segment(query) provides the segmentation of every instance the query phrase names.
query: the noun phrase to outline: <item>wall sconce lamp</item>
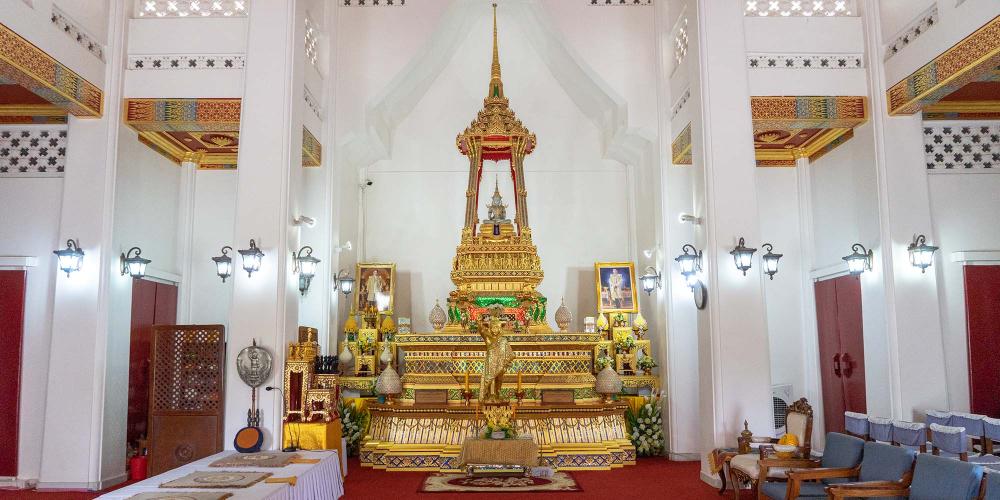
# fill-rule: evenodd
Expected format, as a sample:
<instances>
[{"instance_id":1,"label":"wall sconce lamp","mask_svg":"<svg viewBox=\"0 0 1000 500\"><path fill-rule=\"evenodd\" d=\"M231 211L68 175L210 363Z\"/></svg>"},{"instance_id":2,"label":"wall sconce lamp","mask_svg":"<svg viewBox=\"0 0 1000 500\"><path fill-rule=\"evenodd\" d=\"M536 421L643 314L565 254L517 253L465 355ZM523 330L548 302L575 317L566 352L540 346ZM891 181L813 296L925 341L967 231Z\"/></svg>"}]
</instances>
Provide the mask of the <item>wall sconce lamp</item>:
<instances>
[{"instance_id":1,"label":"wall sconce lamp","mask_svg":"<svg viewBox=\"0 0 1000 500\"><path fill-rule=\"evenodd\" d=\"M146 266L152 261L141 257L141 249L138 247L133 247L120 255L121 276L128 274L133 278L142 278L145 274Z\"/></svg>"},{"instance_id":2,"label":"wall sconce lamp","mask_svg":"<svg viewBox=\"0 0 1000 500\"><path fill-rule=\"evenodd\" d=\"M221 255L216 257L212 257L212 259L216 265L217 269L217 274L222 280L224 284L226 280L232 273L232 259L227 253L233 250L231 246L224 246L221 250Z\"/></svg>"},{"instance_id":3,"label":"wall sconce lamp","mask_svg":"<svg viewBox=\"0 0 1000 500\"><path fill-rule=\"evenodd\" d=\"M658 288L662 288L662 280L661 273L652 266L647 266L645 274L639 277L640 282L643 290L649 295Z\"/></svg>"},{"instance_id":4,"label":"wall sconce lamp","mask_svg":"<svg viewBox=\"0 0 1000 500\"><path fill-rule=\"evenodd\" d=\"M761 256L765 272L772 281L774 276L778 271L778 261L784 255L782 254L772 253L773 247L770 243L766 243L761 246L768 251Z\"/></svg>"},{"instance_id":5,"label":"wall sconce lamp","mask_svg":"<svg viewBox=\"0 0 1000 500\"><path fill-rule=\"evenodd\" d=\"M250 248L237 250L242 255L242 265L244 270L248 273L248 277L252 276L252 273L259 271L264 253L257 247L254 239L250 239Z\"/></svg>"},{"instance_id":6,"label":"wall sconce lamp","mask_svg":"<svg viewBox=\"0 0 1000 500\"><path fill-rule=\"evenodd\" d=\"M735 264L738 270L742 271L744 277L752 266L752 256L758 250L755 248L746 247L744 238L740 237L737 245L730 253L734 258Z\"/></svg>"},{"instance_id":7,"label":"wall sconce lamp","mask_svg":"<svg viewBox=\"0 0 1000 500\"><path fill-rule=\"evenodd\" d=\"M53 252L57 257L59 268L66 273L68 278L72 272L80 270L82 262L85 253L79 247L78 240L69 239L67 242L67 248L54 251Z\"/></svg>"},{"instance_id":8,"label":"wall sconce lamp","mask_svg":"<svg viewBox=\"0 0 1000 500\"><path fill-rule=\"evenodd\" d=\"M312 256L313 249L309 246L303 246L297 253L293 252L293 258L295 262L295 267L294 271L299 274L299 291L304 296L310 285L311 280L315 275L318 264L321 260Z\"/></svg>"},{"instance_id":9,"label":"wall sconce lamp","mask_svg":"<svg viewBox=\"0 0 1000 500\"><path fill-rule=\"evenodd\" d=\"M849 273L856 276L861 274L867 270L872 271L873 251L865 248L861 243L855 243L852 247L853 254L843 257L848 265Z\"/></svg>"},{"instance_id":10,"label":"wall sconce lamp","mask_svg":"<svg viewBox=\"0 0 1000 500\"><path fill-rule=\"evenodd\" d=\"M932 265L934 252L940 247L926 245L926 236L922 235L914 235L913 241L907 248L912 266L920 268L921 273L925 273L926 269Z\"/></svg>"},{"instance_id":11,"label":"wall sconce lamp","mask_svg":"<svg viewBox=\"0 0 1000 500\"><path fill-rule=\"evenodd\" d=\"M699 281L695 275L702 270L702 251L698 250L691 244L686 244L681 248L684 253L675 258L680 266L682 274L690 287L694 287Z\"/></svg>"},{"instance_id":12,"label":"wall sconce lamp","mask_svg":"<svg viewBox=\"0 0 1000 500\"><path fill-rule=\"evenodd\" d=\"M334 285L346 296L352 293L355 281L355 279L348 274L346 270L341 269L334 278Z\"/></svg>"}]
</instances>

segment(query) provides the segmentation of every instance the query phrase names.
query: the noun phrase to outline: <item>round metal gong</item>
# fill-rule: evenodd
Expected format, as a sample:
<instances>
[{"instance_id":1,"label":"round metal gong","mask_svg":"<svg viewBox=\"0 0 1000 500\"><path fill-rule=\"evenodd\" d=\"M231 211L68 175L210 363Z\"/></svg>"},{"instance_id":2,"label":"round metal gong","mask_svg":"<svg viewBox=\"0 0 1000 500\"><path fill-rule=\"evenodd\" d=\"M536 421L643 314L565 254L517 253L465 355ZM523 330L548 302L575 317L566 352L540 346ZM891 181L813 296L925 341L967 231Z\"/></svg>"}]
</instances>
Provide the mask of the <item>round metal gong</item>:
<instances>
[{"instance_id":1,"label":"round metal gong","mask_svg":"<svg viewBox=\"0 0 1000 500\"><path fill-rule=\"evenodd\" d=\"M271 354L265 349L254 344L241 350L236 359L237 370L240 377L247 385L253 388L261 386L268 378L271 372L272 360Z\"/></svg>"}]
</instances>

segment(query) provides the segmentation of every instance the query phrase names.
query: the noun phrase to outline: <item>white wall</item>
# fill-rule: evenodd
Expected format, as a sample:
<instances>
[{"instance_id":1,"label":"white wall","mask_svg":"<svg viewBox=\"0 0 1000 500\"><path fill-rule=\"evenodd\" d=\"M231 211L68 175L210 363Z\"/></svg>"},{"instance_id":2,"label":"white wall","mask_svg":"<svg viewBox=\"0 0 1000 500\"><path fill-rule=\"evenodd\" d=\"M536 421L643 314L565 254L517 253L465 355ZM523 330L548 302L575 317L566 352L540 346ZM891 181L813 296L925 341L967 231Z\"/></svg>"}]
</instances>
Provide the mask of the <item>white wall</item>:
<instances>
[{"instance_id":1,"label":"white wall","mask_svg":"<svg viewBox=\"0 0 1000 500\"><path fill-rule=\"evenodd\" d=\"M951 261L951 254L956 251L979 250L1000 250L1000 226L996 221L996 214L1000 212L1000 175L988 173L943 173L928 175L934 231L930 244L940 247L932 267L926 272L935 272L938 277L938 289L941 311L949 405L954 411L969 411L968 358L963 264Z\"/></svg>"},{"instance_id":2,"label":"white wall","mask_svg":"<svg viewBox=\"0 0 1000 500\"><path fill-rule=\"evenodd\" d=\"M812 163L812 199L815 269L820 270L838 266L844 270L842 257L851 253L851 244L860 243L876 252L874 269L861 275L863 324L866 376L867 411L871 414L891 416L889 355L882 281L882 270L878 260L882 249L878 246L879 226L872 126L870 122L855 128L855 137ZM815 300L813 296L805 300Z\"/></svg>"},{"instance_id":3,"label":"white wall","mask_svg":"<svg viewBox=\"0 0 1000 500\"><path fill-rule=\"evenodd\" d=\"M142 256L152 261L147 267L146 276L176 279L179 269L176 256L178 201L180 170L178 166L139 142L134 131L123 125L119 125L118 164L115 192L114 241L113 251L125 252L134 246L141 248ZM111 302L107 343L107 356L102 443L104 449L102 469L106 478L125 471L125 452L131 320L132 278L113 271L109 285Z\"/></svg>"},{"instance_id":4,"label":"white wall","mask_svg":"<svg viewBox=\"0 0 1000 500\"><path fill-rule=\"evenodd\" d=\"M758 168L756 172L758 209L761 225L761 241L747 242L747 246L758 248L753 265L764 286L770 351L772 384L790 384L792 388L792 397L796 399L806 395L805 376L805 340L801 322L803 307L801 284L803 276L799 243L801 237L797 177L795 168ZM784 255L779 261L779 271L771 281L763 272L762 256L766 251L762 245L768 242L774 246L773 252Z\"/></svg>"},{"instance_id":5,"label":"white wall","mask_svg":"<svg viewBox=\"0 0 1000 500\"><path fill-rule=\"evenodd\" d=\"M221 248L228 245L234 248L229 254L236 269L240 270L240 258L235 249L245 248L247 242L233 242L233 231L236 206L236 170L199 170L195 172L196 180L194 211L195 212L192 245L191 302L191 324L227 324L232 295L232 278L223 283L216 273L216 267L211 258L221 255Z\"/></svg>"},{"instance_id":6,"label":"white wall","mask_svg":"<svg viewBox=\"0 0 1000 500\"><path fill-rule=\"evenodd\" d=\"M26 294L22 359L18 464L18 478L31 480L39 477L48 373L53 301L53 284L58 271L52 250L65 247L65 242L58 241L63 182L63 178L2 178L0 182L0 213L4 214L0 244L0 256L33 256L38 258L38 265L28 269Z\"/></svg>"}]
</instances>

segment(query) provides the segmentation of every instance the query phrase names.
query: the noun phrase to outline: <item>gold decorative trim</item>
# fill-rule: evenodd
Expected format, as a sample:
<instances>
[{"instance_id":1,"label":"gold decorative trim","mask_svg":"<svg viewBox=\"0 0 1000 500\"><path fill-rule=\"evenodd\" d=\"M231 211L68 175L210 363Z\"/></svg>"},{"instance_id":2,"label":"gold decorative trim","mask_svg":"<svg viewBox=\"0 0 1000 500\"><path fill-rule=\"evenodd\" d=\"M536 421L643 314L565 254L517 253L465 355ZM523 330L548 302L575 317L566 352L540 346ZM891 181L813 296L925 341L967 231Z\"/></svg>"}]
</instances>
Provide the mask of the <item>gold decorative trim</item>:
<instances>
[{"instance_id":1,"label":"gold decorative trim","mask_svg":"<svg viewBox=\"0 0 1000 500\"><path fill-rule=\"evenodd\" d=\"M0 24L0 80L9 81L20 85L69 113L79 117L98 118L102 116L103 94L101 89L88 81L15 32L5 25Z\"/></svg>"},{"instance_id":2,"label":"gold decorative trim","mask_svg":"<svg viewBox=\"0 0 1000 500\"><path fill-rule=\"evenodd\" d=\"M224 98L212 99L180 99L126 98L123 104L123 122L137 132L139 141L178 165L185 161L197 161L199 169L233 169L237 168L238 142L232 148L232 152L216 152L196 150L170 136L169 132L180 132L197 133L214 132L233 136L233 141L238 141L241 108L241 100Z\"/></svg>"},{"instance_id":3,"label":"gold decorative trim","mask_svg":"<svg viewBox=\"0 0 1000 500\"><path fill-rule=\"evenodd\" d=\"M854 128L866 122L868 118L867 98L863 96L755 96L750 99L755 138L766 132L771 132L780 137L792 137L808 129L822 129L803 144L786 144L783 149L765 148L761 142L755 142L755 158L758 167L794 167L798 158L807 158L814 161L852 137Z\"/></svg>"},{"instance_id":4,"label":"gold decorative trim","mask_svg":"<svg viewBox=\"0 0 1000 500\"><path fill-rule=\"evenodd\" d=\"M887 90L887 105L889 115L909 115L920 111L968 83L981 79L1000 66L1000 16L997 16L975 31Z\"/></svg>"},{"instance_id":5,"label":"gold decorative trim","mask_svg":"<svg viewBox=\"0 0 1000 500\"><path fill-rule=\"evenodd\" d=\"M322 146L319 140L303 125L302 154L302 167L320 167L322 164Z\"/></svg>"},{"instance_id":6,"label":"gold decorative trim","mask_svg":"<svg viewBox=\"0 0 1000 500\"><path fill-rule=\"evenodd\" d=\"M691 140L691 124L689 123L672 142L671 150L672 152L672 163L675 165L690 165L693 163L691 151L692 147Z\"/></svg>"}]
</instances>

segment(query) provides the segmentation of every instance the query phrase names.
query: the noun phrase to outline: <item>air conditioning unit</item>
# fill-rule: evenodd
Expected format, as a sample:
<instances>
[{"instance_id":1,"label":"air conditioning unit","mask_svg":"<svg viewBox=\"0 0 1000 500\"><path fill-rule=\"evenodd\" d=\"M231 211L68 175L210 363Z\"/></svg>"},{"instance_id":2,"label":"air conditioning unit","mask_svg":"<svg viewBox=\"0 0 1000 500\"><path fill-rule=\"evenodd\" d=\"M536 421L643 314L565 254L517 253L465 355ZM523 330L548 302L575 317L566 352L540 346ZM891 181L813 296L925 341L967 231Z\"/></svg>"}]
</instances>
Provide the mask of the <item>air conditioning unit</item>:
<instances>
[{"instance_id":1,"label":"air conditioning unit","mask_svg":"<svg viewBox=\"0 0 1000 500\"><path fill-rule=\"evenodd\" d=\"M775 432L774 436L779 436L785 432L787 410L792 401L792 384L778 384L772 386L772 403Z\"/></svg>"}]
</instances>

